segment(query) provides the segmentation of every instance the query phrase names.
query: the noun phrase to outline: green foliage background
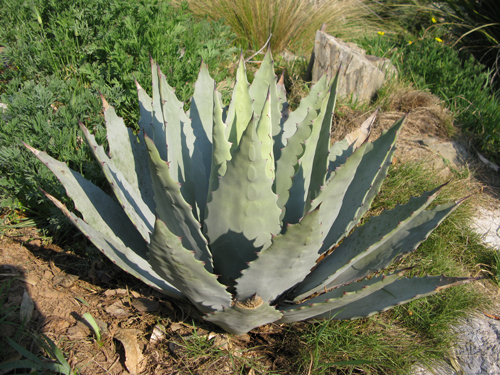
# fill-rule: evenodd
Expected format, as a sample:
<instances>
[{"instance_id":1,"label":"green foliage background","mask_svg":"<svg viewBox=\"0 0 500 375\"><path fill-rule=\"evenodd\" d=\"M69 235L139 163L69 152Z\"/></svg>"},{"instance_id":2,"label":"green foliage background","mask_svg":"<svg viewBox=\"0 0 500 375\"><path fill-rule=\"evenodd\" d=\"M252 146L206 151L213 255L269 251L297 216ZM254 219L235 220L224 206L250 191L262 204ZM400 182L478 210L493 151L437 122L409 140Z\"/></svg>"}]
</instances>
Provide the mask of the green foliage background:
<instances>
[{"instance_id":1,"label":"green foliage background","mask_svg":"<svg viewBox=\"0 0 500 375\"><path fill-rule=\"evenodd\" d=\"M82 145L78 127L78 119L95 133L99 142L105 143L101 106L100 91L131 127L136 126L139 115L135 78L149 92L151 85L151 70L149 55L157 61L181 100L186 100L192 95L201 60L206 62L213 77L218 81L224 80L235 50L231 45L235 35L221 22L193 21L185 9L173 9L168 2L157 0L45 0L0 0L0 44L3 48L0 76L0 101L8 107L0 117L0 197L3 206L28 208L58 226L67 221L46 202L40 188L64 200L64 191L45 168L41 168L21 144L21 140L47 152L60 160L65 161L99 186L103 186L104 181L86 146Z\"/></svg>"}]
</instances>

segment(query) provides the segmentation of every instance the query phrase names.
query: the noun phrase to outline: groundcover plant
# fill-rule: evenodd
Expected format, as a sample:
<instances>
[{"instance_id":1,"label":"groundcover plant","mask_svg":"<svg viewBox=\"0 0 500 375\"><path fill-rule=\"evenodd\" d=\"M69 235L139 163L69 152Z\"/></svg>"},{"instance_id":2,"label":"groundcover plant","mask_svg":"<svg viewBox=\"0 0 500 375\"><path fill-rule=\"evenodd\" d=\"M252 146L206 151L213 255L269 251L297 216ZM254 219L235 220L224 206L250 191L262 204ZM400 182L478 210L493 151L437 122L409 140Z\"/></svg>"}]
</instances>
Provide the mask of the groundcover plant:
<instances>
[{"instance_id":1,"label":"groundcover plant","mask_svg":"<svg viewBox=\"0 0 500 375\"><path fill-rule=\"evenodd\" d=\"M96 143L94 136L81 124L81 129L116 197L109 196L78 173L46 154L26 145L60 180L83 218L78 217L52 196L47 195L92 242L117 265L163 293L176 298L186 298L202 312L205 319L234 334L243 334L258 326L272 322L285 323L312 318L347 319L368 316L469 280L442 276L402 277L401 272L374 274L389 266L394 259L415 249L463 200L428 208L439 193L441 186L358 225L378 192L390 166L397 136L404 122L403 117L373 142L367 141L376 112L358 129L339 142L330 145L330 134L339 74L331 79L324 77L314 85L295 111L289 112L282 78L277 81L271 54L268 50L251 86L247 80L244 58L240 59L231 104L224 109L215 83L202 63L189 111L185 112L158 66L152 61L152 98L137 84L140 106L140 131L136 136L103 98L109 153Z\"/></svg>"}]
</instances>

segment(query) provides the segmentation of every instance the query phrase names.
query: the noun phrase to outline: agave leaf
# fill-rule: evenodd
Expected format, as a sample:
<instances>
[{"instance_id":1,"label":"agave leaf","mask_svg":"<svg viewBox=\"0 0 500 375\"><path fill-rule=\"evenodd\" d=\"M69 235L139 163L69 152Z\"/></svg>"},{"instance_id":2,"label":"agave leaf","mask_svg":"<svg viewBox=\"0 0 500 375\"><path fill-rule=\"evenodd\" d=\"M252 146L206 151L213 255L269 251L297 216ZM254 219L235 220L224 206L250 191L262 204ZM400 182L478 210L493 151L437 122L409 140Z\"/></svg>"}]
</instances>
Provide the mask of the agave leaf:
<instances>
[{"instance_id":1,"label":"agave leaf","mask_svg":"<svg viewBox=\"0 0 500 375\"><path fill-rule=\"evenodd\" d=\"M137 155L140 155L140 171L137 171L139 182L139 188L143 199L153 213L155 211L154 194L152 187L152 183L150 171L148 163L147 152L145 145L144 136L146 133L151 139L155 140L155 133L161 134L161 142L158 142L157 147L163 160L167 160L167 151L166 142L163 142L165 135L163 129L163 123L156 119L155 114L156 113L153 109L153 101L142 87L135 81L138 93L140 114L139 125L140 131L138 134L138 146L133 148L140 148L140 152L134 151ZM153 91L156 89L153 84ZM157 132L154 131L157 127ZM161 109L159 113L161 116Z\"/></svg>"},{"instance_id":2,"label":"agave leaf","mask_svg":"<svg viewBox=\"0 0 500 375\"><path fill-rule=\"evenodd\" d=\"M290 113L286 95L286 90L284 82L284 71L278 81L276 85L277 92L279 105L280 109L279 129L279 133L273 137L274 141L274 147L273 151L275 160L279 160L281 156L281 151L285 144L286 140L283 135L285 131L284 125L287 121ZM296 124L290 124L289 127L291 127L291 133L292 135Z\"/></svg>"},{"instance_id":3,"label":"agave leaf","mask_svg":"<svg viewBox=\"0 0 500 375\"><path fill-rule=\"evenodd\" d=\"M320 219L322 230L322 240L324 239L329 229L338 216L341 210L344 197L351 187L355 174L352 172L356 170L363 159L364 153L369 144L365 144L355 151L343 166L341 166L337 171L334 179L328 185L323 188L322 193L319 198L313 202L314 208L320 207Z\"/></svg>"},{"instance_id":4,"label":"agave leaf","mask_svg":"<svg viewBox=\"0 0 500 375\"><path fill-rule=\"evenodd\" d=\"M328 82L325 74L320 79L311 89L309 93L306 97L301 99L299 106L295 111L289 113L289 115L283 125L282 143L286 146L288 140L294 133L299 123L303 122L305 118L313 108L316 111L320 109L322 101L328 93Z\"/></svg>"},{"instance_id":5,"label":"agave leaf","mask_svg":"<svg viewBox=\"0 0 500 375\"><path fill-rule=\"evenodd\" d=\"M381 289L386 287L398 279L398 275L393 274L386 276L376 276L368 280L364 280L341 287L325 293L299 304L278 306L283 314L283 318L278 323L287 323L311 318L332 310L339 311L354 302L358 300L371 295Z\"/></svg>"},{"instance_id":6,"label":"agave leaf","mask_svg":"<svg viewBox=\"0 0 500 375\"><path fill-rule=\"evenodd\" d=\"M288 108L289 106L287 100L286 89L284 81L284 71L277 82L278 101L282 104L282 112L281 119L283 123L288 117Z\"/></svg>"},{"instance_id":7,"label":"agave leaf","mask_svg":"<svg viewBox=\"0 0 500 375\"><path fill-rule=\"evenodd\" d=\"M144 144L139 142L137 138L130 129L126 127L122 118L117 116L114 108L108 104L103 95L101 95L104 111L104 116L106 124L107 136L109 147L109 154L115 167L124 177L128 183L140 196L142 201L146 203L150 211L154 210L154 202L152 198L151 182L151 178L147 164L146 151Z\"/></svg>"},{"instance_id":8,"label":"agave leaf","mask_svg":"<svg viewBox=\"0 0 500 375\"><path fill-rule=\"evenodd\" d=\"M334 175L336 169L346 162L347 158L358 148L365 142L367 141L371 131L371 129L376 119L378 113L378 109L366 120L365 120L361 126L348 134L344 140L336 142L331 146L329 156L327 179L327 183Z\"/></svg>"},{"instance_id":9,"label":"agave leaf","mask_svg":"<svg viewBox=\"0 0 500 375\"><path fill-rule=\"evenodd\" d=\"M139 255L144 256L146 249L146 243L120 206L109 196L99 188L83 177L79 173L72 170L65 164L54 159L44 152L39 151L24 143L25 146L43 163L54 173L66 190L68 196L73 199L76 208L82 215L86 223L114 241L115 242L135 250Z\"/></svg>"},{"instance_id":10,"label":"agave leaf","mask_svg":"<svg viewBox=\"0 0 500 375\"><path fill-rule=\"evenodd\" d=\"M305 141L311 136L311 124L313 119L316 115L316 111L312 108L303 120L296 125L296 131L287 141L286 145L281 151L281 156L276 164L276 177L274 183L274 190L278 196L278 207L282 209L281 217L290 220L286 222L297 222L298 219L294 220L290 217L298 217L302 215L303 211L303 204L299 200L303 198L304 194L298 194L290 198L291 192L290 190L293 184L293 179L299 167L298 161L303 156L305 145ZM286 216L287 209L292 211ZM289 202L286 209L284 205Z\"/></svg>"},{"instance_id":11,"label":"agave leaf","mask_svg":"<svg viewBox=\"0 0 500 375\"><path fill-rule=\"evenodd\" d=\"M138 94L139 105L140 117L138 124L141 131L145 131L152 139L154 134L153 127L153 100L141 86L138 81L134 79L136 86Z\"/></svg>"},{"instance_id":12,"label":"agave leaf","mask_svg":"<svg viewBox=\"0 0 500 375\"><path fill-rule=\"evenodd\" d=\"M187 249L194 252L196 259L203 261L208 272L212 272L211 256L207 246L207 242L201 231L200 224L194 217L190 207L186 202L183 197L178 183L174 181L170 175L170 169L168 164L162 160L152 140L146 136L145 141L149 154L150 165L153 182L153 187L155 194L154 198L157 206L156 214L167 226L172 233L179 237L182 237L182 245Z\"/></svg>"},{"instance_id":13,"label":"agave leaf","mask_svg":"<svg viewBox=\"0 0 500 375\"><path fill-rule=\"evenodd\" d=\"M217 95L214 95L213 100L214 111L213 128L213 148L211 172L209 183L209 188L207 202L211 201L212 197L212 192L218 189L220 177L225 176L227 169L227 161L231 160L231 145L225 137L225 126L222 119L222 107L220 99ZM206 218L206 213L204 219Z\"/></svg>"},{"instance_id":14,"label":"agave leaf","mask_svg":"<svg viewBox=\"0 0 500 375\"><path fill-rule=\"evenodd\" d=\"M458 203L452 202L438 206L431 210L422 211L401 229L389 234L371 247L367 253L361 255L355 259L355 264L352 264L345 273L334 279L328 286L338 285L356 278L366 276L373 272L381 270L389 266L397 258L416 249L444 219L450 215L460 205L462 201Z\"/></svg>"},{"instance_id":15,"label":"agave leaf","mask_svg":"<svg viewBox=\"0 0 500 375\"><path fill-rule=\"evenodd\" d=\"M253 81L249 89L249 93L253 100L253 110L254 114L258 114L263 113L264 107L269 99L265 97L270 96L271 105L268 111L264 111L269 114L269 120L271 124L272 131L271 132L272 137L276 136L282 132L280 124L281 120L282 103L279 99L276 77L274 70L274 60L273 60L270 48L269 47L259 69L256 73Z\"/></svg>"},{"instance_id":16,"label":"agave leaf","mask_svg":"<svg viewBox=\"0 0 500 375\"><path fill-rule=\"evenodd\" d=\"M208 195L208 188L209 184L208 173L203 162L203 155L199 149L195 147L193 154L192 163L192 169L191 174L197 176L197 181L193 184L195 199L195 209L193 209L193 213L198 221L202 223L205 216L205 212Z\"/></svg>"},{"instance_id":17,"label":"agave leaf","mask_svg":"<svg viewBox=\"0 0 500 375\"><path fill-rule=\"evenodd\" d=\"M329 99L325 101L321 109L321 114L315 121L321 121L317 139L313 139L314 130L308 142L314 142L315 148L311 166L311 173L310 181L308 185L308 190L307 198L305 202L305 209L304 213L309 211L310 207L310 202L318 196L322 187L325 183L328 169L328 158L330 146L332 119L334 109L336 104L339 73L338 71L330 87ZM313 129L317 126L313 122ZM304 167L305 160L301 163ZM306 145L306 153L308 147Z\"/></svg>"},{"instance_id":18,"label":"agave leaf","mask_svg":"<svg viewBox=\"0 0 500 375\"><path fill-rule=\"evenodd\" d=\"M316 149L316 144L318 140L326 108L331 94L331 90L327 88L323 93L319 94L319 98L323 98L318 102L323 106L318 116L315 105L312 105L313 109L308 110L306 117L302 120L311 123L311 132L309 137L304 144L304 150L298 161L298 166L295 166L296 173L293 177L292 184L288 191L289 197L285 207L284 221L293 224L298 222L305 214L306 202L311 179L311 174L313 167L314 156Z\"/></svg>"},{"instance_id":19,"label":"agave leaf","mask_svg":"<svg viewBox=\"0 0 500 375\"><path fill-rule=\"evenodd\" d=\"M271 110L273 106L272 97L268 91L267 99L261 113L259 117L255 117L253 120L257 122L256 133L257 131L257 136L261 142L261 153L264 160L266 160L266 165L265 172L268 178L274 181L275 171L275 165L274 160L273 147L274 141L272 135Z\"/></svg>"},{"instance_id":20,"label":"agave leaf","mask_svg":"<svg viewBox=\"0 0 500 375\"><path fill-rule=\"evenodd\" d=\"M232 152L236 149L239 144L241 137L252 117L252 99L249 92L249 85L246 74L246 70L243 55L241 55L239 65L237 70L235 86L234 87L232 99L228 109L227 116L225 121L226 125L226 139L232 143Z\"/></svg>"},{"instance_id":21,"label":"agave leaf","mask_svg":"<svg viewBox=\"0 0 500 375\"><path fill-rule=\"evenodd\" d=\"M188 116L191 120L194 138L194 148L192 158L193 175L197 177L194 185L196 206L198 207L200 222L204 220L212 158L212 133L214 113L214 97L217 96L217 91L212 89L215 87L215 82L210 76L206 65L202 62L198 78L195 84L195 90L192 99Z\"/></svg>"},{"instance_id":22,"label":"agave leaf","mask_svg":"<svg viewBox=\"0 0 500 375\"><path fill-rule=\"evenodd\" d=\"M346 319L355 319L374 315L381 312L386 311L398 305L405 304L414 300L432 295L450 287L467 283L474 280L470 278L461 278L441 276L424 276L424 277L402 278L374 292L343 307L335 308L328 312L314 316L314 319L333 319L337 320Z\"/></svg>"},{"instance_id":23,"label":"agave leaf","mask_svg":"<svg viewBox=\"0 0 500 375\"><path fill-rule=\"evenodd\" d=\"M196 82L188 116L191 120L192 128L197 139L195 144L195 148L200 148L204 157L204 163L207 171L210 171L212 150L212 135L214 112L214 96L218 95L215 89L216 83L210 75L206 64L202 62L199 74Z\"/></svg>"},{"instance_id":24,"label":"agave leaf","mask_svg":"<svg viewBox=\"0 0 500 375\"><path fill-rule=\"evenodd\" d=\"M252 119L243 135L240 144L233 154L232 158L227 164L227 170L224 176L220 178L217 190L212 193L212 199L207 205L208 213L204 223L205 227L205 233L210 240L212 253L214 260L215 272L221 274L224 282L229 284L240 275L240 271L246 267L246 263L254 259L257 253L262 247L266 248L270 245L271 237L281 231L279 218L281 211L276 205L277 197L272 191L272 180L267 177L265 171L266 163L261 154L261 145L256 133L256 124Z\"/></svg>"},{"instance_id":25,"label":"agave leaf","mask_svg":"<svg viewBox=\"0 0 500 375\"><path fill-rule=\"evenodd\" d=\"M249 300L251 301L242 303L238 302L231 307L225 308L224 311L221 311L206 315L204 319L220 326L226 331L235 335L240 335L245 333L256 327L273 322L280 319L282 315L281 313L267 303L262 301L257 295Z\"/></svg>"},{"instance_id":26,"label":"agave leaf","mask_svg":"<svg viewBox=\"0 0 500 375\"><path fill-rule=\"evenodd\" d=\"M163 221L157 218L149 247L149 261L153 269L164 279L178 289L194 303L201 312L217 311L221 311L223 306L229 306L231 303L231 295L226 291L224 286L219 283L216 276L206 270L202 262L196 259L192 252L184 248L180 238L173 234L167 227Z\"/></svg>"},{"instance_id":27,"label":"agave leaf","mask_svg":"<svg viewBox=\"0 0 500 375\"><path fill-rule=\"evenodd\" d=\"M149 234L153 231L155 217L153 212L150 209L142 200L142 198L134 188L125 178L121 172L114 164L114 159L109 159L106 154L103 148L97 144L94 137L81 122L79 125L92 152L98 161L120 204L131 221L136 227L146 242L149 242Z\"/></svg>"},{"instance_id":28,"label":"agave leaf","mask_svg":"<svg viewBox=\"0 0 500 375\"><path fill-rule=\"evenodd\" d=\"M345 139L347 140L349 144L353 146L354 150L361 146L368 138L371 132L371 129L376 119L378 112L378 108L371 116L364 121L360 127L356 129L352 132L347 135Z\"/></svg>"},{"instance_id":29,"label":"agave leaf","mask_svg":"<svg viewBox=\"0 0 500 375\"><path fill-rule=\"evenodd\" d=\"M279 295L304 279L316 262L317 256L317 249L320 243L320 226L318 220L320 210L316 209L304 217L300 223L288 226L286 233L274 237L271 246L259 253L257 259L249 263L248 268L242 271L242 276L237 281L236 289L238 299L243 300L249 298L256 293L265 301L272 301Z\"/></svg>"},{"instance_id":30,"label":"agave leaf","mask_svg":"<svg viewBox=\"0 0 500 375\"><path fill-rule=\"evenodd\" d=\"M270 132L271 136L270 150L267 152L269 142L265 138L262 151L265 155L263 159L267 159L268 165L267 172L270 177L274 179L275 160L279 158L283 146L281 133L283 132L282 125L283 106L286 101L286 91L284 85L280 85L278 92L278 85L274 71L274 62L270 47L268 49L254 78L249 91L253 101L253 108L254 116L266 113L271 130ZM269 104L269 108L263 108ZM263 117L259 118L262 122ZM272 174L268 171L273 170Z\"/></svg>"},{"instance_id":31,"label":"agave leaf","mask_svg":"<svg viewBox=\"0 0 500 375\"><path fill-rule=\"evenodd\" d=\"M307 278L294 290L295 300L299 300L326 287L337 286L361 279L388 266L395 258L414 250L444 218L457 208L459 204L443 205L429 211L423 211L435 200L442 186L417 198L413 198L406 204L384 212L380 215L372 218L362 226L355 229L353 233L348 237L309 274Z\"/></svg>"},{"instance_id":32,"label":"agave leaf","mask_svg":"<svg viewBox=\"0 0 500 375\"><path fill-rule=\"evenodd\" d=\"M151 103L152 116L151 117L151 127L146 127L144 128L146 135L154 141L162 159L168 162L168 155L166 131L164 123L159 79L159 68L152 58L150 57L152 77L152 92L153 96L151 100L150 99L145 92L138 98L144 100L141 104L145 110L149 110L150 106L149 103ZM144 117L148 119L150 117Z\"/></svg>"},{"instance_id":33,"label":"agave leaf","mask_svg":"<svg viewBox=\"0 0 500 375\"><path fill-rule=\"evenodd\" d=\"M314 209L318 204L322 205L323 212L320 211L325 238L320 253L325 252L340 241L358 222L371 205L373 199L378 192L390 166L397 136L403 124L404 117L393 125L389 130L384 133L373 143L366 143L356 150L339 171L344 169L355 155L362 153L362 159L355 168L349 167L350 173L354 174L349 187L342 193L342 197L338 196L337 180L340 172L337 172L323 188L318 198L310 205ZM330 206L335 206L335 215L333 215ZM338 204L342 205L339 210Z\"/></svg>"},{"instance_id":34,"label":"agave leaf","mask_svg":"<svg viewBox=\"0 0 500 375\"><path fill-rule=\"evenodd\" d=\"M48 193L44 193L84 235L101 251L120 268L141 280L148 285L170 296L177 298L183 298L182 293L158 275L144 257L138 255L136 249L133 250L115 241L91 226L72 213L59 201ZM144 249L142 253L147 252Z\"/></svg>"},{"instance_id":35,"label":"agave leaf","mask_svg":"<svg viewBox=\"0 0 500 375\"><path fill-rule=\"evenodd\" d=\"M191 159L193 155L195 138L191 126L191 122L183 110L183 103L179 101L175 94L174 89L168 85L165 75L160 71L158 66L158 74L160 78L160 92L162 103L162 107L168 153L169 170L173 180L181 183L181 192L185 200L191 205L194 215L199 218L199 212L195 197L195 190L192 172L193 172Z\"/></svg>"}]
</instances>

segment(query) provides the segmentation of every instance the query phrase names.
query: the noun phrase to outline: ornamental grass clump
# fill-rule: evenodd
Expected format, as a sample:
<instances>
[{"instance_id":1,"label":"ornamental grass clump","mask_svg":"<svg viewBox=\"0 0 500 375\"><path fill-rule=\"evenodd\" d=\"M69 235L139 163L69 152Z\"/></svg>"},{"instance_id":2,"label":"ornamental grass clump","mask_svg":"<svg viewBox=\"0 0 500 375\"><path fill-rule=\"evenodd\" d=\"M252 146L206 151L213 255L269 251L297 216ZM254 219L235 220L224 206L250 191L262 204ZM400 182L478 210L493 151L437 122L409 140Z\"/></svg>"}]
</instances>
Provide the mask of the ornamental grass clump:
<instances>
[{"instance_id":1,"label":"ornamental grass clump","mask_svg":"<svg viewBox=\"0 0 500 375\"><path fill-rule=\"evenodd\" d=\"M403 117L373 142L367 141L376 112L358 129L339 142L330 146L330 133L339 76L329 79L325 76L318 81L294 112L289 112L283 80L276 79L272 57L268 51L251 85L247 82L244 59L240 60L231 104L225 109L206 66L202 64L189 111L185 112L158 66L152 61L152 98L137 84L140 106L140 131L136 136L103 98L109 153L96 143L93 135L80 123L83 134L110 184L116 199L109 196L78 173L46 154L26 145L60 180L83 218L78 217L52 196L47 195L92 242L117 265L154 288L174 298L186 298L202 312L205 319L234 334L242 334L258 326L272 322L285 323L312 318L348 319L368 316L469 280L442 276L402 277L401 272L379 273L398 257L415 249L462 201L448 203L427 209L439 193L439 187L366 221L362 227L358 224L379 191L392 160L397 136L404 122Z\"/></svg>"},{"instance_id":2,"label":"ornamental grass clump","mask_svg":"<svg viewBox=\"0 0 500 375\"><path fill-rule=\"evenodd\" d=\"M265 44L272 33L271 46L275 53L279 53L287 49L298 52L310 49L313 45L316 31L326 24L326 31L330 34L345 40L351 40L356 37L360 37L380 27L381 22L375 11L381 8L378 3L362 0L323 0L319 1L307 0L202 0L187 0L188 7L197 17L215 20L223 19L239 37L248 44L242 43L243 47L257 50ZM184 1L175 0L174 3L184 4Z\"/></svg>"}]
</instances>

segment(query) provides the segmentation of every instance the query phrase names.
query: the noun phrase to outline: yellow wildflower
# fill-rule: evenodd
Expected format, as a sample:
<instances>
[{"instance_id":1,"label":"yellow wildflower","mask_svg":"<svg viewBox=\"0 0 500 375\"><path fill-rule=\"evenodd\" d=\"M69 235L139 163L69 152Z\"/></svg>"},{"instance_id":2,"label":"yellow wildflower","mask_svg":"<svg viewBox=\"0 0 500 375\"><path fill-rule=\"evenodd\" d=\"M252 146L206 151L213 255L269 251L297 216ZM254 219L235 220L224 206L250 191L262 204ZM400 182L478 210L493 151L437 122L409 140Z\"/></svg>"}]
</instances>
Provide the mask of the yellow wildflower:
<instances>
[{"instance_id":1,"label":"yellow wildflower","mask_svg":"<svg viewBox=\"0 0 500 375\"><path fill-rule=\"evenodd\" d=\"M410 45L414 42L412 41L410 41L409 40L408 45Z\"/></svg>"},{"instance_id":2,"label":"yellow wildflower","mask_svg":"<svg viewBox=\"0 0 500 375\"><path fill-rule=\"evenodd\" d=\"M440 43L441 43L444 41L438 37L436 37L435 40Z\"/></svg>"},{"instance_id":3,"label":"yellow wildflower","mask_svg":"<svg viewBox=\"0 0 500 375\"><path fill-rule=\"evenodd\" d=\"M437 22L436 18L432 17L431 19L433 23L437 23Z\"/></svg>"},{"instance_id":4,"label":"yellow wildflower","mask_svg":"<svg viewBox=\"0 0 500 375\"><path fill-rule=\"evenodd\" d=\"M382 36L385 35L385 32L381 31L378 31L378 35Z\"/></svg>"}]
</instances>

